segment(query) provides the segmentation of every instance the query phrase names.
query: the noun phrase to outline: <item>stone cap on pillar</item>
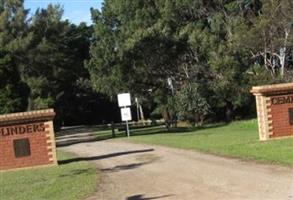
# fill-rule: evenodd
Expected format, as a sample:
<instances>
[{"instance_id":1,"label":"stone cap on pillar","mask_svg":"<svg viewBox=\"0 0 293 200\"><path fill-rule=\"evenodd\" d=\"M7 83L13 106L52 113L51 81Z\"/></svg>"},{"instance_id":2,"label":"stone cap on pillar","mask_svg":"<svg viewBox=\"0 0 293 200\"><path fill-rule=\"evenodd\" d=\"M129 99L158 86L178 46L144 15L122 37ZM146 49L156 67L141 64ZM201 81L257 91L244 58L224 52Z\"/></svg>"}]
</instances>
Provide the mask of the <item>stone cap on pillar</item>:
<instances>
[{"instance_id":1,"label":"stone cap on pillar","mask_svg":"<svg viewBox=\"0 0 293 200\"><path fill-rule=\"evenodd\" d=\"M293 93L293 83L286 83L282 84L275 84L271 85L259 86L253 87L251 91L249 91L255 95L261 95L265 96L276 95L280 95L284 94Z\"/></svg>"},{"instance_id":2,"label":"stone cap on pillar","mask_svg":"<svg viewBox=\"0 0 293 200\"><path fill-rule=\"evenodd\" d=\"M8 114L0 115L0 126L6 125L10 125L26 123L31 123L45 121L49 121L53 120L56 114L53 109L48 109L44 110L40 110L25 112L14 113Z\"/></svg>"}]
</instances>

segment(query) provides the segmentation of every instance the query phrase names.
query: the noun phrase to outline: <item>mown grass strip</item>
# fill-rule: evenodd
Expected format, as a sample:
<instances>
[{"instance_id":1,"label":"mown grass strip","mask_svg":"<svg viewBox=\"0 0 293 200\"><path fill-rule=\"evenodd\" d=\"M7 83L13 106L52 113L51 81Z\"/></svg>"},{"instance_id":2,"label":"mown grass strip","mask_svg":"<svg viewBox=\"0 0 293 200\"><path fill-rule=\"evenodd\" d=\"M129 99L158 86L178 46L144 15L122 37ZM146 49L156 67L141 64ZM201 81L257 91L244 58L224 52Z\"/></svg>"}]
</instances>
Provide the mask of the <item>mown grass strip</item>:
<instances>
[{"instance_id":1,"label":"mown grass strip","mask_svg":"<svg viewBox=\"0 0 293 200\"><path fill-rule=\"evenodd\" d=\"M32 169L7 172L0 172L0 199L7 200L78 200L83 199L93 193L97 187L98 175L96 167L93 163L85 162L72 162L67 164L61 165L55 167ZM62 151L58 151L58 160L65 160L73 158L75 156Z\"/></svg>"},{"instance_id":2,"label":"mown grass strip","mask_svg":"<svg viewBox=\"0 0 293 200\"><path fill-rule=\"evenodd\" d=\"M271 163L293 166L293 139L285 139L263 142L259 142L258 135L257 120L249 120L247 121L242 121L236 122L226 125L219 124L214 126L208 126L200 129L192 128L179 129L166 134L166 130L162 128L161 134L157 131L158 134L152 134L148 135L148 131L143 132L146 135L132 137L129 141L134 142L152 144L184 149L198 150L204 152L211 153L219 155L239 158L247 160L254 160Z\"/></svg>"}]
</instances>

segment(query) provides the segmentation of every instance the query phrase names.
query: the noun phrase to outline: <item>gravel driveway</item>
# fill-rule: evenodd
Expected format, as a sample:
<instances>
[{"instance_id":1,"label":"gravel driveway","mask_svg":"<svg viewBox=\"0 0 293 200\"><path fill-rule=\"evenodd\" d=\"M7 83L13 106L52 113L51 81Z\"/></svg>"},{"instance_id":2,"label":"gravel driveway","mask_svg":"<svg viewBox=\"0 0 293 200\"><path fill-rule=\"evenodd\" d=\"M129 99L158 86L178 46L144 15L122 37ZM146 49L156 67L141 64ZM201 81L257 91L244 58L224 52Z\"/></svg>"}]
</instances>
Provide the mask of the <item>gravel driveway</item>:
<instances>
[{"instance_id":1,"label":"gravel driveway","mask_svg":"<svg viewBox=\"0 0 293 200\"><path fill-rule=\"evenodd\" d=\"M247 162L204 154L193 151L181 150L155 146L128 143L121 141L99 141L101 142L82 143L61 148L67 151L73 152L80 156L79 160L89 160L95 162L102 173L102 178L101 183L95 194L86 200L150 200L154 199L171 200L206 200L221 199L226 200L231 199L236 200L240 199L293 200L293 169L289 168L270 165L264 165L251 162Z\"/></svg>"}]
</instances>

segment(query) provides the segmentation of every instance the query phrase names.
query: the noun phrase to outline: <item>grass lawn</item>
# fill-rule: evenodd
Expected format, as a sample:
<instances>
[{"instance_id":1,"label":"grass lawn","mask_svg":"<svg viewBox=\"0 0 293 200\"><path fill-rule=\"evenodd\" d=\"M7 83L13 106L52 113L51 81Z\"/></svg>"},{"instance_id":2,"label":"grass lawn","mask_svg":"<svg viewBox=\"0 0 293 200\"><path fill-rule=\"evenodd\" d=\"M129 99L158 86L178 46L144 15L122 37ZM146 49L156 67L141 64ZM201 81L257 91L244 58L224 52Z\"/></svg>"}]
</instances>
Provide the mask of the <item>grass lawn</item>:
<instances>
[{"instance_id":1,"label":"grass lawn","mask_svg":"<svg viewBox=\"0 0 293 200\"><path fill-rule=\"evenodd\" d=\"M96 168L94 164L86 162L73 162L66 164L57 166L57 167L42 168L0 173L0 199L3 200L78 200L86 197L95 191L97 184L98 176ZM64 160L72 158L74 157L72 155L58 150L58 160Z\"/></svg>"},{"instance_id":2,"label":"grass lawn","mask_svg":"<svg viewBox=\"0 0 293 200\"><path fill-rule=\"evenodd\" d=\"M184 149L198 150L204 152L220 155L241 158L241 159L263 161L263 162L287 165L293 166L293 139L286 139L263 142L258 141L258 135L257 120L251 120L247 121L241 121L232 123L228 125L217 125L206 127L200 129L190 128L183 130L179 129L167 134L165 129L157 130L143 130L138 134L147 134L145 135L136 136L135 130L132 134L135 135L128 140L132 142L152 144ZM158 134L154 134L146 135L149 133L160 133Z\"/></svg>"}]
</instances>

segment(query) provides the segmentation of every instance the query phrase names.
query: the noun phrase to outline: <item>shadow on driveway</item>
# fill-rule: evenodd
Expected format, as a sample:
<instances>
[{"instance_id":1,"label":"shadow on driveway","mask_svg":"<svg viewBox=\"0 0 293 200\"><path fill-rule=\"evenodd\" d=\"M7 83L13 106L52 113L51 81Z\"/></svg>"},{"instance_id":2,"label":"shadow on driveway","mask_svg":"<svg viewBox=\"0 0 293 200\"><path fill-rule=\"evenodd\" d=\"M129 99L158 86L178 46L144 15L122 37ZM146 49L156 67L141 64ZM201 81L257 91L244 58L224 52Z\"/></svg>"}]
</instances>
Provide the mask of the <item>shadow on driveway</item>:
<instances>
[{"instance_id":1,"label":"shadow on driveway","mask_svg":"<svg viewBox=\"0 0 293 200\"><path fill-rule=\"evenodd\" d=\"M148 197L144 197L145 195L140 194L138 195L131 196L126 198L126 200L148 200L159 199L166 198L171 196L175 196L173 195L164 195L155 197L151 197L147 198Z\"/></svg>"},{"instance_id":2,"label":"shadow on driveway","mask_svg":"<svg viewBox=\"0 0 293 200\"><path fill-rule=\"evenodd\" d=\"M70 159L62 160L58 161L58 164L61 165L68 164L73 162L88 161L92 161L104 159L120 156L122 156L132 154L140 153L151 152L155 150L153 149L145 149L141 150L129 151L113 153L104 155L97 156L91 157L79 157Z\"/></svg>"},{"instance_id":3,"label":"shadow on driveway","mask_svg":"<svg viewBox=\"0 0 293 200\"><path fill-rule=\"evenodd\" d=\"M146 165L151 163L153 162L143 162L139 163L135 163L126 165L119 165L112 168L109 168L101 169L102 172L110 173L122 171L135 169L140 167L144 165Z\"/></svg>"}]
</instances>

